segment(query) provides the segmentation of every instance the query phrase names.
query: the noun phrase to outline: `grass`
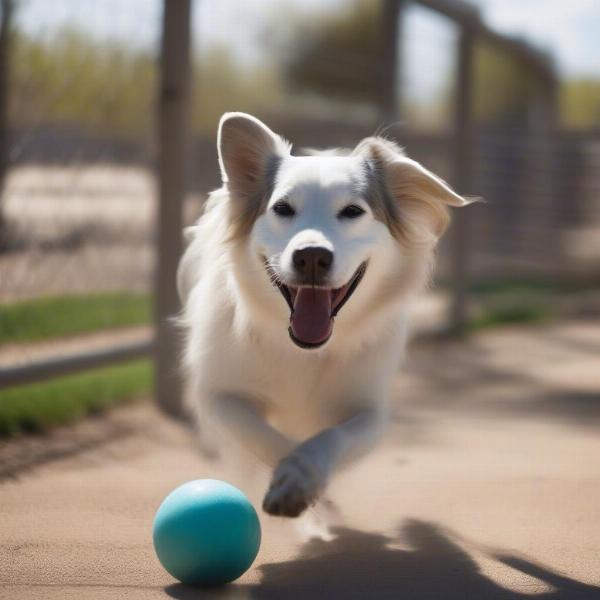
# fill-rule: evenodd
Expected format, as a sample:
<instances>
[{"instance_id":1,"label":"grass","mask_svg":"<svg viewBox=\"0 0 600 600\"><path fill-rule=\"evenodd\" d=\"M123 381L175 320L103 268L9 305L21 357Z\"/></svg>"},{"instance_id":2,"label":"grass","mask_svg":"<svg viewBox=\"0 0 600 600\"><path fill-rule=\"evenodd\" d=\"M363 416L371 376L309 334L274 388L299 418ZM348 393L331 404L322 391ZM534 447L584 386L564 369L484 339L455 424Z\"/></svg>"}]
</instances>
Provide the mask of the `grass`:
<instances>
[{"instance_id":1,"label":"grass","mask_svg":"<svg viewBox=\"0 0 600 600\"><path fill-rule=\"evenodd\" d=\"M100 413L111 407L135 400L149 393L152 386L152 366L150 360L139 360L117 366L101 368L83 373L59 378L46 382L21 386L0 391L0 437L7 437L22 433L35 433L44 432L54 426L67 424L87 415Z\"/></svg>"},{"instance_id":2,"label":"grass","mask_svg":"<svg viewBox=\"0 0 600 600\"><path fill-rule=\"evenodd\" d=\"M546 306L539 304L533 304L528 306L518 305L513 305L489 307L485 307L480 310L479 314L472 318L469 324L469 330L473 331L510 324L529 324L542 322L551 318L553 313L552 309Z\"/></svg>"},{"instance_id":3,"label":"grass","mask_svg":"<svg viewBox=\"0 0 600 600\"><path fill-rule=\"evenodd\" d=\"M151 301L149 295L121 292L100 294L41 298L0 305L0 343L20 343L37 341L106 329L138 325L150 322L151 316Z\"/></svg>"},{"instance_id":4,"label":"grass","mask_svg":"<svg viewBox=\"0 0 600 600\"><path fill-rule=\"evenodd\" d=\"M473 314L468 325L468 330L473 331L513 324L532 324L546 321L558 316L564 308L563 300L582 292L594 291L599 289L597 281L573 280L556 281L543 278L501 277L490 280L474 282L469 288L469 300L473 307ZM442 279L438 282L439 288L451 292L451 281Z\"/></svg>"},{"instance_id":5,"label":"grass","mask_svg":"<svg viewBox=\"0 0 600 600\"><path fill-rule=\"evenodd\" d=\"M538 323L548 319L554 314L554 308L553 304L562 294L567 293L567 289L553 282L510 279L478 283L472 287L471 293L477 308L468 328L473 331L510 324Z\"/></svg>"},{"instance_id":6,"label":"grass","mask_svg":"<svg viewBox=\"0 0 600 600\"><path fill-rule=\"evenodd\" d=\"M538 294L553 295L566 293L576 291L580 289L586 289L586 286L577 286L571 283L563 283L539 279L502 278L489 281L485 281L474 283L471 287L471 293L477 297L491 297L499 295L507 295Z\"/></svg>"}]
</instances>

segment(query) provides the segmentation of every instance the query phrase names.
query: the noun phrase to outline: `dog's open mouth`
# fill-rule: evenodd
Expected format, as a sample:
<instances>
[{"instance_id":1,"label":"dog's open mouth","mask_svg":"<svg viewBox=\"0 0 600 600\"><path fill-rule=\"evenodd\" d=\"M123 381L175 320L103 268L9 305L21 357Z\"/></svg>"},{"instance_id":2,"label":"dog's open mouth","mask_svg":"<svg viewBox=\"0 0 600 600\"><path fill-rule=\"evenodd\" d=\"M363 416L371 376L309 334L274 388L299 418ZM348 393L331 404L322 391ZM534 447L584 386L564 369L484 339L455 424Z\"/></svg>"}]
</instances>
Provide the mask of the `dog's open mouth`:
<instances>
[{"instance_id":1,"label":"dog's open mouth","mask_svg":"<svg viewBox=\"0 0 600 600\"><path fill-rule=\"evenodd\" d=\"M335 289L322 287L286 285L273 276L272 279L290 307L290 316L289 335L296 345L302 348L316 348L326 343L331 336L335 317L343 306L350 298L356 289L364 275L367 264L366 262L360 265L351 278L344 286ZM268 272L272 275L273 269L266 263Z\"/></svg>"}]
</instances>

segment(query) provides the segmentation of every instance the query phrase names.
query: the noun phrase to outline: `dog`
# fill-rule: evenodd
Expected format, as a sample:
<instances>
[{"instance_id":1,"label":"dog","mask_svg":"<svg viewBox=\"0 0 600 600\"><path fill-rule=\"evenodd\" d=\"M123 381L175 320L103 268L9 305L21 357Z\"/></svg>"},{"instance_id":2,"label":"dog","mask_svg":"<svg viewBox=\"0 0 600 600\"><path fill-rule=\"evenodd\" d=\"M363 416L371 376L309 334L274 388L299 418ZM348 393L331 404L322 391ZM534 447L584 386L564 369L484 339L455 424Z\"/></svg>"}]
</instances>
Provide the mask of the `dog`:
<instances>
[{"instance_id":1,"label":"dog","mask_svg":"<svg viewBox=\"0 0 600 600\"><path fill-rule=\"evenodd\" d=\"M419 163L407 157L398 145L381 137L367 137L352 150L292 155L290 144L253 116L235 111L222 116L218 131L218 151L223 187L211 193L199 221L186 232L189 243L178 268L177 283L183 306L181 321L185 331L184 365L191 382L193 401L201 421L210 420L272 469L272 476L262 504L265 513L295 518L318 500L335 474L376 446L387 422L391 382L404 352L410 306L429 281L437 243L449 223L449 207L462 207L470 203Z\"/></svg>"}]
</instances>

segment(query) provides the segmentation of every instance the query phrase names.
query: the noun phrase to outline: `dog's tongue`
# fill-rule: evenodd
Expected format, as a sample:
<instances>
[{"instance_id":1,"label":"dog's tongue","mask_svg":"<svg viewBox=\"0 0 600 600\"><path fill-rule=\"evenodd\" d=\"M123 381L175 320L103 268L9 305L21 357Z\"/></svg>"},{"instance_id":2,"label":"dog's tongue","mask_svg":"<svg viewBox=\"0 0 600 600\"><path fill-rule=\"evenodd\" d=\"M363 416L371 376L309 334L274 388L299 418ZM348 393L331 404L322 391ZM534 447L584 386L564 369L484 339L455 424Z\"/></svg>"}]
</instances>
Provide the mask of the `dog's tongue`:
<instances>
[{"instance_id":1,"label":"dog's tongue","mask_svg":"<svg viewBox=\"0 0 600 600\"><path fill-rule=\"evenodd\" d=\"M294 298L294 306L290 321L291 330L295 338L301 342L311 345L319 344L327 340L331 334L333 325L331 298L331 290L308 287L299 287Z\"/></svg>"}]
</instances>

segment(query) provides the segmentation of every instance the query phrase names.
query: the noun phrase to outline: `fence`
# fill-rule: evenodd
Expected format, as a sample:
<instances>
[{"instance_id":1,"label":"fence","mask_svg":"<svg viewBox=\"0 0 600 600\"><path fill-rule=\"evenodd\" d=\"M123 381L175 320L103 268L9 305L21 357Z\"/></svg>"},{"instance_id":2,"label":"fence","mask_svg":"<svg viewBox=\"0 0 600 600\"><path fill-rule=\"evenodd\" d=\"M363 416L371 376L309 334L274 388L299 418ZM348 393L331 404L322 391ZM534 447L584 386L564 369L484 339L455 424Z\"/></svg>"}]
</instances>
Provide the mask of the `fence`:
<instances>
[{"instance_id":1,"label":"fence","mask_svg":"<svg viewBox=\"0 0 600 600\"><path fill-rule=\"evenodd\" d=\"M189 28L190 2L165 3L160 71L158 122L162 135L157 144L164 150L156 161L149 107L138 106L139 112L145 116L127 139L111 132L115 114L110 109L120 110L129 87L116 74L114 87L89 100L107 107L104 116L100 110L98 126L87 129L64 121L52 113L52 102L64 103L70 94L76 95L75 81L97 64L84 51L92 49L107 63L99 67L118 70L121 58L127 64L129 77L138 66L151 80L156 78L153 63L140 59L135 48L124 49L135 58L128 58L105 42L102 48L94 48L68 27L52 40L52 50L74 71L63 78L56 72L51 91L43 90L50 106L43 106L51 116L38 116L34 106L27 114L27 120L19 119L21 111L9 106L9 85L25 88L19 100L36 91L26 87L34 68L52 71L50 60L40 67L44 46L33 37L24 45L14 30L14 20L20 4L14 0L3 0L0 48L0 184L3 193L0 213L5 222L0 231L0 286L1 302L28 301L44 296L83 294L82 300L93 303L98 292L106 296L105 301L124 304L124 311L137 312L132 323L142 322L147 311L145 301L155 270L156 255L161 256L160 272L173 266L180 232L154 246L163 218L156 219L154 212L155 181L152 172L156 162L170 202L177 203L172 187L184 187L184 178L178 171L184 147L169 140L181 134L184 112L180 117L178 79L190 51L184 34ZM54 343L38 350L35 344L8 344L0 354L0 389L152 355L155 348L153 331L139 325L136 331L90 339L82 343ZM162 315L173 311L173 293L157 283L156 308ZM43 41L50 36L44 31L34 34ZM6 115L11 107L15 122L10 122ZM96 317L110 320L114 315L101 314ZM112 298L125 290L127 298ZM13 73L15 64L26 73ZM162 257L173 257L170 265ZM171 229L182 229L177 222Z\"/></svg>"},{"instance_id":2,"label":"fence","mask_svg":"<svg viewBox=\"0 0 600 600\"><path fill-rule=\"evenodd\" d=\"M431 134L390 127L390 136L399 138L409 153L449 178L460 193L481 195L490 201L485 210L461 211L456 215L443 273L452 286L449 329L461 334L468 319L469 281L473 274L522 270L528 267L555 269L568 260L553 236L569 222L575 229L592 214L600 221L596 199L599 137L591 133L576 136L557 130L557 83L550 60L526 44L501 35L487 28L471 5L455 0L382 0L376 58L378 78L375 118L360 120L263 112L270 125L300 145L350 145L382 124L400 119L406 103L398 82L403 70L402 39L406 32L406 11L415 3L448 19L458 30L450 130ZM218 185L214 139L200 136L190 140L188 123L190 90L191 0L165 1L162 22L162 45L157 90L156 149L147 140L117 141L112 137L58 126L37 128L33 133L11 127L13 164L26 156L30 163L61 164L76 157L85 166L93 156L103 156L121 164L118 173L90 174L83 169L75 183L61 181L57 170L56 181L36 181L33 172L25 185L9 176L4 185L9 203L4 208L9 217L15 214L9 200L17 196L24 202L43 188L59 188L61 208L69 208L64 196L72 193L72 221L56 224L64 244L76 246L97 236L101 241L94 264L110 264L109 290L127 283L127 288L145 290L153 276L155 328L140 332L137 337L91 352L79 351L54 359L28 360L24 364L3 366L0 370L0 388L153 353L156 367L155 391L158 402L168 413L179 414L182 392L177 375L178 341L166 318L178 311L174 278L181 247L181 233L185 210L193 210L202 194ZM475 60L478 43L493 44L528 72L527 118L517 132L505 127L483 126L475 117ZM95 176L103 180L101 211L104 218L109 197L118 196L111 227L93 223L94 217L75 227L78 211L76 186L93 188L95 194L101 185L87 181ZM13 250L0 257L0 274L7 299L14 279L17 242L11 241ZM49 222L40 214L38 249L19 272L35 272L35 258L53 243L45 238ZM0 42L0 109L6 94L6 34ZM87 262L68 289L77 292L89 269ZM156 184L149 173L134 170L134 164L152 168L156 154ZM45 292L65 289L65 282L56 276L56 283L45 286ZM3 0L4 31L12 2ZM560 202L567 194L577 197L578 201L566 207ZM22 296L35 295L35 286L22 285ZM127 242L111 260L111 244ZM154 217L152 197L158 197L158 215ZM194 157L193 177L189 177L189 158ZM194 200L184 205L185 196Z\"/></svg>"}]
</instances>

